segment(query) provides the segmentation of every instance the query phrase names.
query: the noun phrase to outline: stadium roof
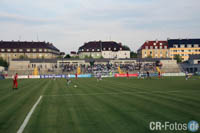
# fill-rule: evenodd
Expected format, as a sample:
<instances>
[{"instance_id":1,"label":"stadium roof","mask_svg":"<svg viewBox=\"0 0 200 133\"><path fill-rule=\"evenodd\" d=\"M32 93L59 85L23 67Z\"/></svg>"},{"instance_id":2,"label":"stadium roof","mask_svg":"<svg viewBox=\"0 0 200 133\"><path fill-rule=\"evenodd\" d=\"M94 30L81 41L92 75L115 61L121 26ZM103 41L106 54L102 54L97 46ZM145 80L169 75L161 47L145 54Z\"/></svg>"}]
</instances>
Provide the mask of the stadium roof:
<instances>
[{"instance_id":1,"label":"stadium roof","mask_svg":"<svg viewBox=\"0 0 200 133\"><path fill-rule=\"evenodd\" d=\"M30 61L30 63L57 63L57 60L59 59L12 59L12 61Z\"/></svg>"},{"instance_id":2,"label":"stadium roof","mask_svg":"<svg viewBox=\"0 0 200 133\"><path fill-rule=\"evenodd\" d=\"M30 63L57 63L59 61L78 61L93 62L91 61L98 62L108 62L112 60L123 60L121 61L125 60L129 61L131 60L139 62L153 62L163 60L173 60L170 58L137 58L121 59L82 59L71 58L67 59L11 59L14 61L30 61Z\"/></svg>"}]
</instances>

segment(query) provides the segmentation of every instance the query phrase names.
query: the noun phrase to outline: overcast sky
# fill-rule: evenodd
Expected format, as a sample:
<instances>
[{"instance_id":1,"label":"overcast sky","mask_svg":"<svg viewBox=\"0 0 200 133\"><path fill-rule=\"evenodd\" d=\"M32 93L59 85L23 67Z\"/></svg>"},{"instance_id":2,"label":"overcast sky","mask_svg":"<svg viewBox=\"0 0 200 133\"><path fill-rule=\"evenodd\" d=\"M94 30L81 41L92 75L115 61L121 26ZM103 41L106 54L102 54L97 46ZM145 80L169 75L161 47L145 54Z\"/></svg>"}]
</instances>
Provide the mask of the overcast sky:
<instances>
[{"instance_id":1,"label":"overcast sky","mask_svg":"<svg viewBox=\"0 0 200 133\"><path fill-rule=\"evenodd\" d=\"M0 40L5 40L38 41L36 40L51 42L62 51L66 53L70 51L75 51L85 42L97 40L107 41L110 40L116 41L128 46L135 51L147 40L165 40L168 38L200 38L200 0L0 0Z\"/></svg>"}]
</instances>

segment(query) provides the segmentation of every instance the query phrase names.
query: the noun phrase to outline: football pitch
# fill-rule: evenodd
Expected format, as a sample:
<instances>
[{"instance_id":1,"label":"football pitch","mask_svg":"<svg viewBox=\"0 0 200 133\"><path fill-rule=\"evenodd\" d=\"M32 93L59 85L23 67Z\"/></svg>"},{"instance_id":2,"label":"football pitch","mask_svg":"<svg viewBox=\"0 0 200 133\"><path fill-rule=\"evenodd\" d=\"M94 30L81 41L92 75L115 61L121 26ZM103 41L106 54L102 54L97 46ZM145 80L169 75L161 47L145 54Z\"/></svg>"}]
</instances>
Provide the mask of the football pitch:
<instances>
[{"instance_id":1,"label":"football pitch","mask_svg":"<svg viewBox=\"0 0 200 133\"><path fill-rule=\"evenodd\" d=\"M133 78L105 78L101 81L97 82L96 78L84 78L76 80L72 78L72 82L68 86L65 79L58 79L54 80L50 79L29 79L19 80L19 90L12 90L12 80L0 80L0 133L13 133L17 132L33 106L41 95L42 98L36 107L23 131L25 133L135 133L162 132L169 133L175 131L151 131L148 124L153 121L156 122L158 121L163 122L168 121L170 122L187 123L192 120L200 121L200 81L199 77L194 77L186 81L183 77L167 77L161 80L155 79L146 80ZM188 133L188 131L177 131L181 133L183 132Z\"/></svg>"}]
</instances>

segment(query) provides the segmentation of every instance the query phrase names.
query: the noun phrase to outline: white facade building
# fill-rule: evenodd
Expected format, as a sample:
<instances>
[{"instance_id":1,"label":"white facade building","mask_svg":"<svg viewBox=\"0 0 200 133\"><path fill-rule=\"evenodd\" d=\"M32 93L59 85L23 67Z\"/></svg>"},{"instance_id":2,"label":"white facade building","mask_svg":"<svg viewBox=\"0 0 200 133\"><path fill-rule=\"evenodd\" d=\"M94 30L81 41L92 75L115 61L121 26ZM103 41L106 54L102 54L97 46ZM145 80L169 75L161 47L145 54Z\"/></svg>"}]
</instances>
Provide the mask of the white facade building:
<instances>
[{"instance_id":1,"label":"white facade building","mask_svg":"<svg viewBox=\"0 0 200 133\"><path fill-rule=\"evenodd\" d=\"M105 58L114 59L114 58L118 59L122 58L120 59L130 58L130 49L128 47L124 46L120 43L118 43L111 41L107 42L95 41L94 42L90 42L86 43L82 46L79 49L78 54L80 58L92 57L93 58Z\"/></svg>"}]
</instances>

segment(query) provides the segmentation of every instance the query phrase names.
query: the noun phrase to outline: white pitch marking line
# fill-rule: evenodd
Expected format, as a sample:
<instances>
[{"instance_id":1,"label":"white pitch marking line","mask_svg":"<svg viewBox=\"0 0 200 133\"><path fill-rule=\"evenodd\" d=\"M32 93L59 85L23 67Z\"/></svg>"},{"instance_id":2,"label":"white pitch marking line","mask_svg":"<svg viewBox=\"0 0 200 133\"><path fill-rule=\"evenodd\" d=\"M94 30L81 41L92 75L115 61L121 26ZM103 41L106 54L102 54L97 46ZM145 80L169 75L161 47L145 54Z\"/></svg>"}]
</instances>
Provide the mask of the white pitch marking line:
<instances>
[{"instance_id":1,"label":"white pitch marking line","mask_svg":"<svg viewBox=\"0 0 200 133\"><path fill-rule=\"evenodd\" d=\"M40 96L30 111L27 115L25 119L20 127L17 132L18 133L23 133L23 131L25 128L32 114L39 103L42 98L42 96Z\"/></svg>"}]
</instances>

